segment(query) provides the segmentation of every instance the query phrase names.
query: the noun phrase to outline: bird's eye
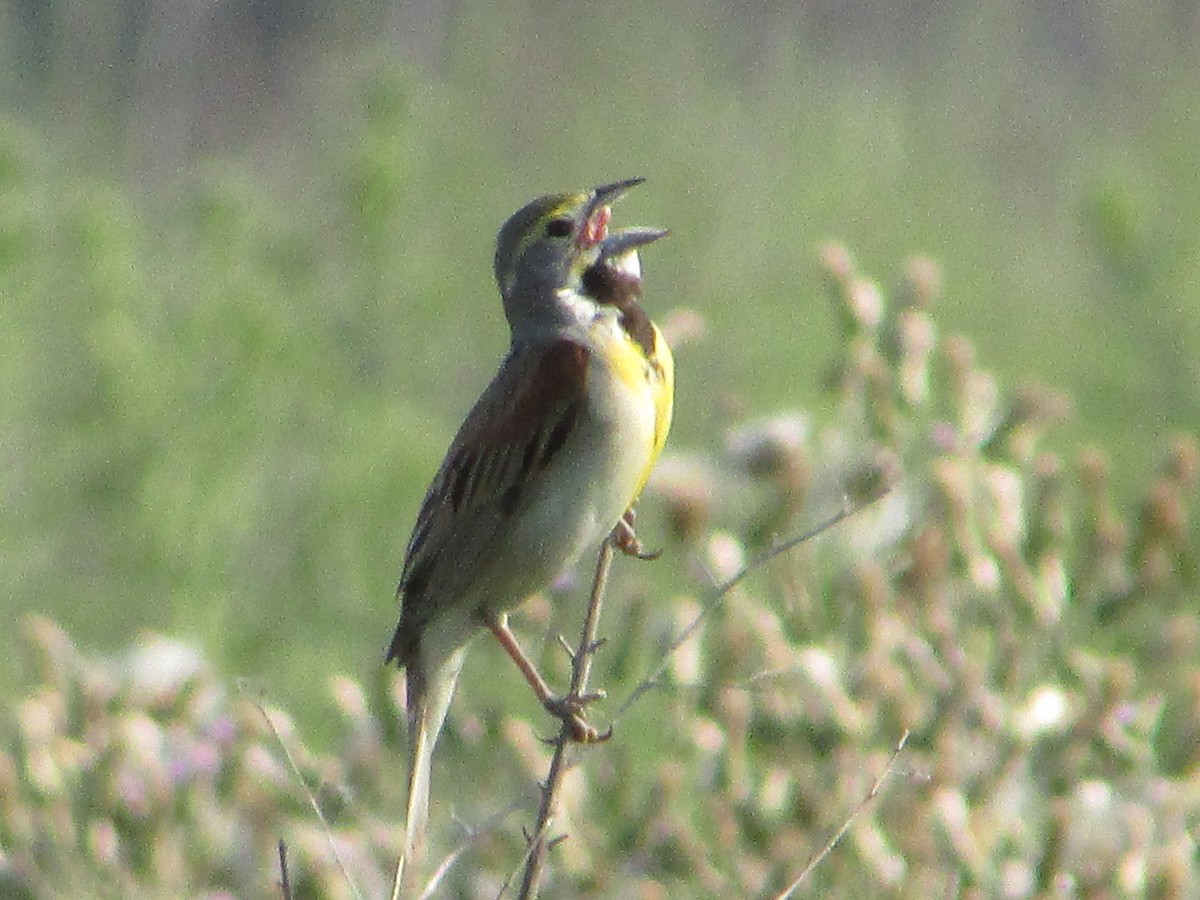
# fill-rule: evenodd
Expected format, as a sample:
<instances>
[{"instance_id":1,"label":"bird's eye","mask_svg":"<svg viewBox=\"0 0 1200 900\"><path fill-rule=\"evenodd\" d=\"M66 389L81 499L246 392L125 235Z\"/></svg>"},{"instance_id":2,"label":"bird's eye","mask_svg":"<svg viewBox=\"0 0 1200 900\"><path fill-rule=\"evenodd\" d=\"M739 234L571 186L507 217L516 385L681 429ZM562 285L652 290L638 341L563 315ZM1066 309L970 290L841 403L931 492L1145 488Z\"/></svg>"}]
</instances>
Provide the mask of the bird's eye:
<instances>
[{"instance_id":1,"label":"bird's eye","mask_svg":"<svg viewBox=\"0 0 1200 900\"><path fill-rule=\"evenodd\" d=\"M545 227L545 231L548 236L557 238L569 236L573 228L573 224L571 220L566 218L556 218L549 221Z\"/></svg>"}]
</instances>

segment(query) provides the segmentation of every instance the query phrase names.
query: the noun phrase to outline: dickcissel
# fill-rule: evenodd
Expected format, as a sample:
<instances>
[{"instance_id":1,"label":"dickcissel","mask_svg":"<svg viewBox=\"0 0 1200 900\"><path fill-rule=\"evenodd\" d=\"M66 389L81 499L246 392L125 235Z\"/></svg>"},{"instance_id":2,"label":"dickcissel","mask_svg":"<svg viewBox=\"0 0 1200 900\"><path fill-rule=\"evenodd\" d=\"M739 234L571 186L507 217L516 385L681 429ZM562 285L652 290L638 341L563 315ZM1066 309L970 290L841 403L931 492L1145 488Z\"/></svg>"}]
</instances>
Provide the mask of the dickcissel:
<instances>
[{"instance_id":1,"label":"dickcissel","mask_svg":"<svg viewBox=\"0 0 1200 900\"><path fill-rule=\"evenodd\" d=\"M582 192L545 196L520 209L500 228L493 267L511 332L510 348L499 369L461 425L429 487L410 539L397 593L402 611L386 658L405 669L410 765L405 854L412 858L427 821L432 750L444 722L469 641L485 628L495 634L547 709L569 722L576 740L598 737L582 718L579 699L555 697L508 629L507 613L612 534L619 549L639 554L631 511L667 438L673 403L673 359L662 334L641 307L641 275L637 249L667 234L647 227L608 231L612 202L643 179L629 179Z\"/></svg>"}]
</instances>

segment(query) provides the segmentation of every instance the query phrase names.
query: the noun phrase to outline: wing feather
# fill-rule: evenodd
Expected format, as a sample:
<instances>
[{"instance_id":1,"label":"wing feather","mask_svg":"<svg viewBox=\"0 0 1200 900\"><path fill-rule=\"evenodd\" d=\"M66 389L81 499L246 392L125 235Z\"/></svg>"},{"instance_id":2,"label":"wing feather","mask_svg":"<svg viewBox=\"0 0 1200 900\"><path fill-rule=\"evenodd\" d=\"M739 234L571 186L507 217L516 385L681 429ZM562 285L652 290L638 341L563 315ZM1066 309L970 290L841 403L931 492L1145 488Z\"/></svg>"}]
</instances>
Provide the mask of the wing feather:
<instances>
[{"instance_id":1,"label":"wing feather","mask_svg":"<svg viewBox=\"0 0 1200 900\"><path fill-rule=\"evenodd\" d=\"M401 605L400 620L386 658L405 666L412 657L424 625L470 585L475 560L486 557L528 495L528 483L561 450L578 422L587 397L588 348L572 341L560 340L543 347L519 347L513 349L460 428L426 494L408 548L398 588Z\"/></svg>"}]
</instances>

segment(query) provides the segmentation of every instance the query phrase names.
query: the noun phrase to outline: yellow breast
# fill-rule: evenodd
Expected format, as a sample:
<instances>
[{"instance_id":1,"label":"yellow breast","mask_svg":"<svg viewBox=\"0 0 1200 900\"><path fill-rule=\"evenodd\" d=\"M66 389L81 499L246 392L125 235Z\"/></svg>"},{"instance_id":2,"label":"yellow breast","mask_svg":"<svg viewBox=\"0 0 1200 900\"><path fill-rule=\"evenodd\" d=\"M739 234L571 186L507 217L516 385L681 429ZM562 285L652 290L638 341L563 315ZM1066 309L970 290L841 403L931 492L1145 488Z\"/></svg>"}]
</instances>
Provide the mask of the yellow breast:
<instances>
[{"instance_id":1,"label":"yellow breast","mask_svg":"<svg viewBox=\"0 0 1200 900\"><path fill-rule=\"evenodd\" d=\"M637 480L637 494L641 492L666 442L672 418L674 385L674 367L672 355L665 339L658 328L654 325L654 352L648 357L639 345L628 337L619 327L615 330L618 337L600 341L600 350L622 387L628 392L628 403L647 403L653 406L654 424L652 445L648 448L645 465Z\"/></svg>"}]
</instances>

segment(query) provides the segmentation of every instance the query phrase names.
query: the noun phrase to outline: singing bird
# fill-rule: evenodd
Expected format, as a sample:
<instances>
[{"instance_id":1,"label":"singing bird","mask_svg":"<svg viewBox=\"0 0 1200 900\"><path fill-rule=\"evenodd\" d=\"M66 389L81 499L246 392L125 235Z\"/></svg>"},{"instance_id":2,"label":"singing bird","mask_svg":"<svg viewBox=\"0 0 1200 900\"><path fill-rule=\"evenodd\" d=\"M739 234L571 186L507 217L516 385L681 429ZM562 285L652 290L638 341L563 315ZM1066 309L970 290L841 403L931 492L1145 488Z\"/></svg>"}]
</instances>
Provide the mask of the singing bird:
<instances>
[{"instance_id":1,"label":"singing bird","mask_svg":"<svg viewBox=\"0 0 1200 900\"><path fill-rule=\"evenodd\" d=\"M510 347L497 372L461 425L428 489L409 542L397 592L401 615L386 657L405 669L410 769L404 858L413 859L427 822L432 751L444 722L469 641L486 627L500 640L548 711L567 720L577 741L598 737L582 717L579 699L556 697L518 645L507 623L507 613L608 537L625 552L641 552L632 530L632 509L665 443L673 411L673 360L663 335L641 307L641 275L638 249L666 235L665 231L640 227L609 232L610 203L644 179L629 179L582 192L545 196L526 205L504 222L497 239L493 268L511 333Z\"/></svg>"}]
</instances>

